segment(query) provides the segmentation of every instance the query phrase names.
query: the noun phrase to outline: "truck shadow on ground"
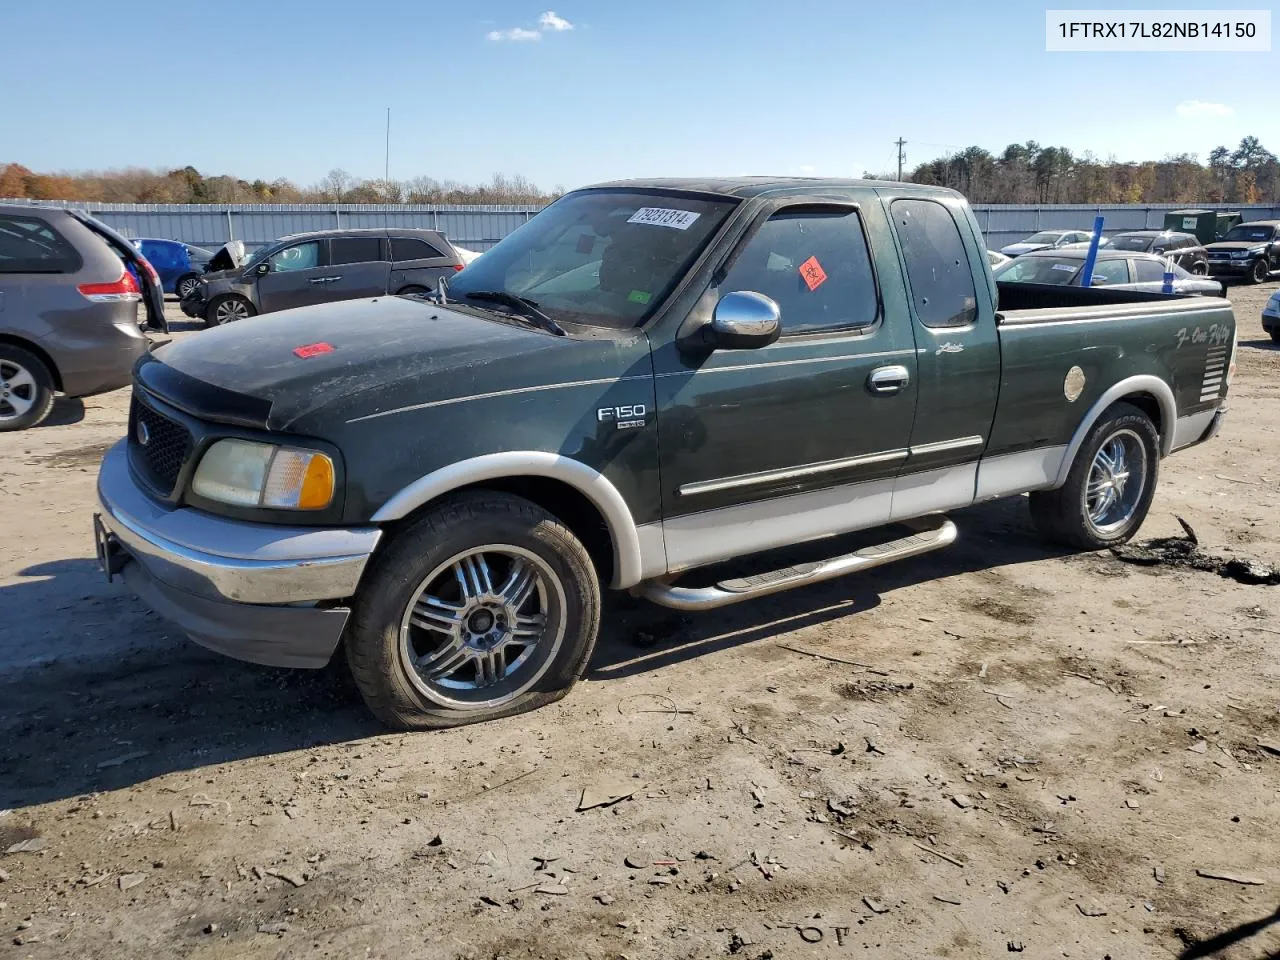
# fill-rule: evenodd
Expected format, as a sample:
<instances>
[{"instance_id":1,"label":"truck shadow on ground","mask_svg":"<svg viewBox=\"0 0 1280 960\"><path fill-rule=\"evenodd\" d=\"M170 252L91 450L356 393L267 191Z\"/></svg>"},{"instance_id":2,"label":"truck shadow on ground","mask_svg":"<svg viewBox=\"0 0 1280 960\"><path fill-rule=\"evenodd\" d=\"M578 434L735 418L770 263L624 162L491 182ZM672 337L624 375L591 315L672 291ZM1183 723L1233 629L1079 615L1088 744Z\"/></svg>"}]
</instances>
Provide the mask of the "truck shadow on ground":
<instances>
[{"instance_id":1,"label":"truck shadow on ground","mask_svg":"<svg viewBox=\"0 0 1280 960\"><path fill-rule=\"evenodd\" d=\"M363 706L340 656L325 671L279 670L234 662L193 645L131 597L102 581L92 560L76 559L41 565L23 572L34 579L0 589L0 808L18 809L98 791L124 788L164 774L375 736L384 732ZM624 678L875 608L881 595L918 582L1053 557L1056 553L1035 536L1020 500L979 506L955 515L962 537L952 548L855 576L703 614L680 614L620 595L607 600L601 637L588 676L597 681Z\"/></svg>"}]
</instances>

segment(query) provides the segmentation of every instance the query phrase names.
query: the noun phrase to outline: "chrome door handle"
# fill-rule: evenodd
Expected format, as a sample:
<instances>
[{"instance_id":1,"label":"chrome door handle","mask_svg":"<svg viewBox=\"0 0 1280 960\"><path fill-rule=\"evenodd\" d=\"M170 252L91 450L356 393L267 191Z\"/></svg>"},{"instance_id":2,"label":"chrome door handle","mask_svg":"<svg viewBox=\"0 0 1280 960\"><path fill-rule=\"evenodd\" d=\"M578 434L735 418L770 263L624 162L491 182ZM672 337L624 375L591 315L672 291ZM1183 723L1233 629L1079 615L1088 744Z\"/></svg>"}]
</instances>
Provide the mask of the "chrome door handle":
<instances>
[{"instance_id":1,"label":"chrome door handle","mask_svg":"<svg viewBox=\"0 0 1280 960\"><path fill-rule=\"evenodd\" d=\"M874 369L869 376L867 386L870 392L882 395L893 394L899 392L909 384L909 372L905 366L899 365L889 365Z\"/></svg>"},{"instance_id":2,"label":"chrome door handle","mask_svg":"<svg viewBox=\"0 0 1280 960\"><path fill-rule=\"evenodd\" d=\"M332 276L328 277L311 278L308 282L314 284L320 284L337 281L343 278L340 276Z\"/></svg>"}]
</instances>

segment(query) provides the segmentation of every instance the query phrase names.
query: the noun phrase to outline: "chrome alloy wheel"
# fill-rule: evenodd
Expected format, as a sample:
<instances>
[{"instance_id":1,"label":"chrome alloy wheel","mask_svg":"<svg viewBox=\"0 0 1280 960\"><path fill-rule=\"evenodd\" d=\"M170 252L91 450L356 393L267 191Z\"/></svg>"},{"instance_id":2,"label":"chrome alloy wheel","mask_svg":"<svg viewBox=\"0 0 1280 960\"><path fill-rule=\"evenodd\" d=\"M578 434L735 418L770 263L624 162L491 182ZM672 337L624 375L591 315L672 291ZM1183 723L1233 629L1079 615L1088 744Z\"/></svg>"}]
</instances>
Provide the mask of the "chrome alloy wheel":
<instances>
[{"instance_id":1,"label":"chrome alloy wheel","mask_svg":"<svg viewBox=\"0 0 1280 960\"><path fill-rule=\"evenodd\" d=\"M35 403L39 391L32 374L24 367L10 360L0 360L0 421L17 419L27 414Z\"/></svg>"},{"instance_id":2,"label":"chrome alloy wheel","mask_svg":"<svg viewBox=\"0 0 1280 960\"><path fill-rule=\"evenodd\" d=\"M566 601L563 587L545 560L518 546L492 544L471 548L446 560L421 581L406 608L400 625L400 655L409 679L421 693L435 703L453 709L494 708L512 700L537 683L555 659L565 634L564 612Z\"/></svg>"},{"instance_id":3,"label":"chrome alloy wheel","mask_svg":"<svg viewBox=\"0 0 1280 960\"><path fill-rule=\"evenodd\" d=\"M1126 427L1115 432L1103 442L1093 460L1084 493L1085 509L1089 524L1102 536L1113 534L1132 518L1143 498L1148 470L1148 452L1139 435Z\"/></svg>"},{"instance_id":4,"label":"chrome alloy wheel","mask_svg":"<svg viewBox=\"0 0 1280 960\"><path fill-rule=\"evenodd\" d=\"M187 277L180 281L175 292L180 300L189 297L198 287L200 282L197 278Z\"/></svg>"},{"instance_id":5,"label":"chrome alloy wheel","mask_svg":"<svg viewBox=\"0 0 1280 960\"><path fill-rule=\"evenodd\" d=\"M216 305L214 313L215 323L220 325L249 318L248 306L241 300L230 298L223 300Z\"/></svg>"}]
</instances>

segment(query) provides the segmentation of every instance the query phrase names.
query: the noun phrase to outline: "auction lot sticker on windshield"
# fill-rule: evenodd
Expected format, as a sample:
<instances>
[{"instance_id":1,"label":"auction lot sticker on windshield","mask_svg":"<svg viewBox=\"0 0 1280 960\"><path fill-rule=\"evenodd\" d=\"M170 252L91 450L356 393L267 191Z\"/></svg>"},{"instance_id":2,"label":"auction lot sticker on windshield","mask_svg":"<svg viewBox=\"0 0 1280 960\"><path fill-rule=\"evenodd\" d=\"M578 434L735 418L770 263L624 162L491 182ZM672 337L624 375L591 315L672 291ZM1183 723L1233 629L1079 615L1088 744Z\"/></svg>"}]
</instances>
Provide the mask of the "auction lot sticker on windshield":
<instances>
[{"instance_id":1,"label":"auction lot sticker on windshield","mask_svg":"<svg viewBox=\"0 0 1280 960\"><path fill-rule=\"evenodd\" d=\"M643 207L638 210L628 219L627 223L636 223L668 227L680 230L687 230L699 217L701 213L668 208Z\"/></svg>"},{"instance_id":2,"label":"auction lot sticker on windshield","mask_svg":"<svg viewBox=\"0 0 1280 960\"><path fill-rule=\"evenodd\" d=\"M1059 264L1061 263L1052 265L1052 269L1060 271L1064 271L1073 272L1077 270L1078 266L1074 264Z\"/></svg>"}]
</instances>

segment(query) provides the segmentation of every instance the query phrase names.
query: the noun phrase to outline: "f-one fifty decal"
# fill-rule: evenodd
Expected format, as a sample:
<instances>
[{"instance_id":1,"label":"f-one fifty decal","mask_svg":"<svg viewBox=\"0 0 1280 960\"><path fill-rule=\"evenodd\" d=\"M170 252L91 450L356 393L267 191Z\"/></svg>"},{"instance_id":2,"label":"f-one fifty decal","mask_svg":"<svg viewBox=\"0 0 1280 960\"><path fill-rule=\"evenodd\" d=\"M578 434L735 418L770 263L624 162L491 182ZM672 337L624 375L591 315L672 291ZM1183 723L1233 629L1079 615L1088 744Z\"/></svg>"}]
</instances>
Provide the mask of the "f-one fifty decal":
<instances>
[{"instance_id":1,"label":"f-one fifty decal","mask_svg":"<svg viewBox=\"0 0 1280 960\"><path fill-rule=\"evenodd\" d=\"M614 422L618 430L631 429L644 426L647 413L647 408L645 404L635 404L597 408L597 421L603 423Z\"/></svg>"}]
</instances>

